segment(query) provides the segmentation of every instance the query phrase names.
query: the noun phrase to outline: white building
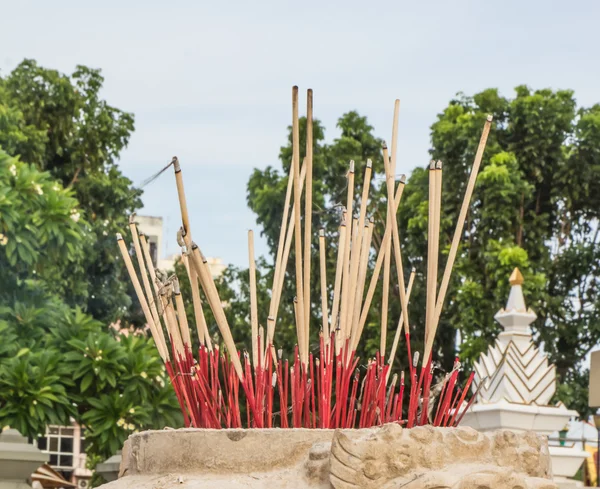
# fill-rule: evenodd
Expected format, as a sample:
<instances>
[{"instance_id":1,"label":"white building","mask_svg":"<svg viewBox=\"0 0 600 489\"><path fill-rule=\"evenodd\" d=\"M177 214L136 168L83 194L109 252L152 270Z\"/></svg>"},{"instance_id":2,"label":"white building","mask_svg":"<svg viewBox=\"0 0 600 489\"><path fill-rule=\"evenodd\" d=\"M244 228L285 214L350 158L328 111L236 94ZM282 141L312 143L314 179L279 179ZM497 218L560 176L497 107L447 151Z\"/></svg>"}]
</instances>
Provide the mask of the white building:
<instances>
[{"instance_id":1,"label":"white building","mask_svg":"<svg viewBox=\"0 0 600 489\"><path fill-rule=\"evenodd\" d=\"M165 256L166 250L166 241L164 231L164 223L162 217L136 215L135 221L137 222L140 232L146 235L153 263L155 267L166 271L172 270L180 255L176 254ZM214 279L221 275L227 266L220 258L212 257L207 257L207 264Z\"/></svg>"}]
</instances>

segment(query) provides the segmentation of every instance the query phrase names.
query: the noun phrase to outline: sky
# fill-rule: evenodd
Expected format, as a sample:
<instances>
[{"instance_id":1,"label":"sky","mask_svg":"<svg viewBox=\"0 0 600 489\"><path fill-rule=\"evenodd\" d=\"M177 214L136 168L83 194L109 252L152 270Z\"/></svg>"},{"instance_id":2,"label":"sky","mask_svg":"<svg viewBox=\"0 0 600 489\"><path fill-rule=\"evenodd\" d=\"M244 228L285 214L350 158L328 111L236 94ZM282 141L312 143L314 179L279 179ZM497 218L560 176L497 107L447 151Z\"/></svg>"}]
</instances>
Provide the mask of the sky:
<instances>
[{"instance_id":1,"label":"sky","mask_svg":"<svg viewBox=\"0 0 600 489\"><path fill-rule=\"evenodd\" d=\"M183 168L194 237L205 254L239 266L247 266L247 229L260 231L246 203L246 183L253 168L280 167L277 156L291 121L291 86L298 84L304 95L306 88L314 89L315 117L323 122L329 142L337 136L336 120L348 110L356 110L374 126L376 135L389 141L394 100L401 99L398 151L398 171L406 173L428 161L429 126L457 92L472 94L490 87L498 87L503 95L510 96L514 87L523 83L535 88L573 89L581 106L600 102L597 24L600 14L599 1L507 0L503 2L455 1L283 1L230 2L182 1L175 2L106 0L101 2L0 0L3 22L0 31L0 73L6 74L25 58L35 58L41 65L70 74L78 63L100 69L106 79L102 95L111 105L135 114L136 129L119 162L124 173L139 185L177 155ZM180 220L173 174L168 171L144 190L142 214L164 217L168 253L177 252L175 236ZM257 236L257 255L267 251L264 241Z\"/></svg>"}]
</instances>

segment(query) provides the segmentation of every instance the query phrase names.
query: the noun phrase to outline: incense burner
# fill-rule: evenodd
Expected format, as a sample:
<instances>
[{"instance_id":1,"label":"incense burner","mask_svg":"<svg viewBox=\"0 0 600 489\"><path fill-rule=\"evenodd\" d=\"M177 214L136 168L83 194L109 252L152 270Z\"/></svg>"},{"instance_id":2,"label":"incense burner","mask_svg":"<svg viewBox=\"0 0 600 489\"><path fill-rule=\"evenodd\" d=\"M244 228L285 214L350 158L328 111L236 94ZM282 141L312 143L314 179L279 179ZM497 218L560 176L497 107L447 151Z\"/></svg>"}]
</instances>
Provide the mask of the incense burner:
<instances>
[{"instance_id":1,"label":"incense burner","mask_svg":"<svg viewBox=\"0 0 600 489\"><path fill-rule=\"evenodd\" d=\"M125 444L119 479L102 487L106 489L142 489L180 487L196 489L278 488L395 489L557 489L551 478L550 462L546 439L533 433L515 433L508 431L481 433L469 428L435 428L428 426L404 429L396 423L374 428L339 430L285 429L239 429L225 430L191 429L152 431L132 435Z\"/></svg>"}]
</instances>

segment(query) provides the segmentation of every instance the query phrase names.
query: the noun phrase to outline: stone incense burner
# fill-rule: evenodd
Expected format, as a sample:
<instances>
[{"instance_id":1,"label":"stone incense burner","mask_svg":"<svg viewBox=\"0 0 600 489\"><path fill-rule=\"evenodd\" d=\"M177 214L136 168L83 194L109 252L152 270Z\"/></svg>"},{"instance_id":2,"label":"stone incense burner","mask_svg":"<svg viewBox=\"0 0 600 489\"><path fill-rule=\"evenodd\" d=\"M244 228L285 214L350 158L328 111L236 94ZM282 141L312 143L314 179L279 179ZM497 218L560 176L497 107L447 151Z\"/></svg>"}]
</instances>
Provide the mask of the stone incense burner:
<instances>
[{"instance_id":1,"label":"stone incense burner","mask_svg":"<svg viewBox=\"0 0 600 489\"><path fill-rule=\"evenodd\" d=\"M515 433L508 431L481 433L469 428L445 428L419 427L405 430L395 423L380 427L348 430L273 429L242 429L220 430L190 429L151 431L132 435L124 445L120 479L105 485L102 489L158 489L176 487L211 489L263 488L406 489L554 489L546 440L534 433Z\"/></svg>"}]
</instances>

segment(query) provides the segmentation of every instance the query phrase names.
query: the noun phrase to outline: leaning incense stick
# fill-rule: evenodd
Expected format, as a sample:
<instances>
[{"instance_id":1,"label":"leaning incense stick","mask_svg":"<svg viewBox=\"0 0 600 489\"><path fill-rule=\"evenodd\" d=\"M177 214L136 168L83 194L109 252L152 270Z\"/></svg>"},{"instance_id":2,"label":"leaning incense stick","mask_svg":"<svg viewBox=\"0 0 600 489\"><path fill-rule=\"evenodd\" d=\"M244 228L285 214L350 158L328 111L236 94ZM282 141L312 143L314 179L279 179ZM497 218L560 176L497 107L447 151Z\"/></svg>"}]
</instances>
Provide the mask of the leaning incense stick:
<instances>
[{"instance_id":1,"label":"leaning incense stick","mask_svg":"<svg viewBox=\"0 0 600 489\"><path fill-rule=\"evenodd\" d=\"M488 115L480 140L463 199L447 260L439 290L435 311L433 330L434 336L438 324L454 263L462 235L467 213L476 181L492 122L492 116ZM426 353L430 352L432 346L433 338L429 338L429 341L426 346Z\"/></svg>"},{"instance_id":2,"label":"leaning incense stick","mask_svg":"<svg viewBox=\"0 0 600 489\"><path fill-rule=\"evenodd\" d=\"M281 263L279 268L276 288L272 291L272 295L270 311L270 316L268 322L269 327L272 329L268 330L269 338L269 343L273 345L273 337L275 329L283 285L288 262L291 249L291 245L294 237L295 223L295 206L293 206L290 215L289 224L287 227L287 236L285 237ZM300 175L300 192L302 192L306 171L306 163L304 163Z\"/></svg>"},{"instance_id":3,"label":"leaning incense stick","mask_svg":"<svg viewBox=\"0 0 600 489\"><path fill-rule=\"evenodd\" d=\"M305 343L304 336L305 328L304 305L303 278L301 226L301 201L300 178L300 148L299 131L298 108L298 87L294 86L292 90L292 142L293 162L294 186L294 202L295 212L294 216L295 226L294 237L295 247L295 256L296 290L298 303L297 314L299 325L297 326L298 336L298 341L302 363L306 365L308 359L305 351Z\"/></svg>"},{"instance_id":4,"label":"leaning incense stick","mask_svg":"<svg viewBox=\"0 0 600 489\"><path fill-rule=\"evenodd\" d=\"M311 266L312 244L312 195L313 185L312 181L313 177L313 93L312 89L308 89L307 94L306 139L306 169L305 211L304 220L305 227L304 232L304 259L303 263L304 267L303 285L304 289L304 323L305 351L309 350L311 307Z\"/></svg>"},{"instance_id":5,"label":"leaning incense stick","mask_svg":"<svg viewBox=\"0 0 600 489\"><path fill-rule=\"evenodd\" d=\"M388 359L388 363L390 366L390 372L396 355L403 324L402 312L396 329L391 351ZM406 293L407 301L409 301L416 272L416 268L413 268L410 275Z\"/></svg>"},{"instance_id":6,"label":"leaning incense stick","mask_svg":"<svg viewBox=\"0 0 600 489\"><path fill-rule=\"evenodd\" d=\"M368 227L365 227L365 223L372 171L372 161L368 158L364 177L357 231L356 236L352 245L352 257L350 274L351 280L351 288L349 292L349 307L347 315L348 329L347 331L349 335L354 323L353 317L355 308L357 287L359 268L361 261L361 256L363 253L362 241L366 236L365 231L368 231Z\"/></svg>"},{"instance_id":7,"label":"leaning incense stick","mask_svg":"<svg viewBox=\"0 0 600 489\"><path fill-rule=\"evenodd\" d=\"M405 285L401 252L397 220L395 217L392 221L392 232L394 255L400 291L400 296L401 308L403 315L405 328L405 332L409 332L408 314ZM390 211L393 215L394 213L392 197L394 194L394 176L391 172L390 164L386 145L384 142L383 150L384 164L386 171L386 178L388 194L388 205L391 209Z\"/></svg>"},{"instance_id":8,"label":"leaning incense stick","mask_svg":"<svg viewBox=\"0 0 600 489\"><path fill-rule=\"evenodd\" d=\"M380 274L384 259L386 242L391 239L392 230L391 227L386 228L378 254L376 262L371 278L368 291L362 308L359 324L357 341L359 339L365 324L370 308ZM403 174L397 188L394 200L394 217L400 203L405 184L405 178Z\"/></svg>"},{"instance_id":9,"label":"leaning incense stick","mask_svg":"<svg viewBox=\"0 0 600 489\"><path fill-rule=\"evenodd\" d=\"M237 374L241 381L244 382L244 374L234 341L225 314L222 303L220 299L211 273L201 254L197 245L191 241L191 234L181 168L178 160L174 157L174 168L180 208L182 216L184 239L188 250L192 250L190 254L192 266L195 267L201 284L210 306Z\"/></svg>"},{"instance_id":10,"label":"leaning incense stick","mask_svg":"<svg viewBox=\"0 0 600 489\"><path fill-rule=\"evenodd\" d=\"M212 344L203 310L202 302L200 296L198 280L197 274L194 267L190 266L187 253L182 254L182 260L186 269L191 288L194 313L198 337L200 345L206 345L208 350L212 352Z\"/></svg>"},{"instance_id":11,"label":"leaning incense stick","mask_svg":"<svg viewBox=\"0 0 600 489\"><path fill-rule=\"evenodd\" d=\"M249 267L250 300L251 337L252 339L252 353L253 365L255 369L257 369L259 356L258 349L258 309L256 283L256 267L254 253L254 239L253 230L248 230L248 245Z\"/></svg>"},{"instance_id":12,"label":"leaning incense stick","mask_svg":"<svg viewBox=\"0 0 600 489\"><path fill-rule=\"evenodd\" d=\"M271 295L267 325L268 342L272 342L276 319L276 311L275 304L277 299L275 291L279 289L278 278L279 280L279 274L282 264L288 218L293 187L293 168L290 167L290 173L288 176L288 181L285 198L281 225L274 270L273 283L271 289ZM276 354L272 357L276 362Z\"/></svg>"},{"instance_id":13,"label":"leaning incense stick","mask_svg":"<svg viewBox=\"0 0 600 489\"><path fill-rule=\"evenodd\" d=\"M120 233L117 233L117 242L127 269L135 291L143 311L146 321L150 328L153 337L160 355L165 363L167 360L167 356L164 350L157 332L157 328L145 297L140 283L136 273L128 251L124 241Z\"/></svg>"},{"instance_id":14,"label":"leaning incense stick","mask_svg":"<svg viewBox=\"0 0 600 489\"><path fill-rule=\"evenodd\" d=\"M364 291L368 263L374 226L372 220L365 225L364 236L362 243L362 247L360 259L360 264L358 278L356 285L356 293L353 307L354 309L352 319L351 347L349 351L354 351L358 344L357 334L360 321L360 312Z\"/></svg>"},{"instance_id":15,"label":"leaning incense stick","mask_svg":"<svg viewBox=\"0 0 600 489\"><path fill-rule=\"evenodd\" d=\"M325 344L327 345L329 341L328 307L327 292L326 261L325 236L325 232L322 228L319 233L320 268L321 288L321 298L322 320L322 332Z\"/></svg>"},{"instance_id":16,"label":"leaning incense stick","mask_svg":"<svg viewBox=\"0 0 600 489\"><path fill-rule=\"evenodd\" d=\"M163 321L166 326L166 318L164 312L164 304L162 304L162 297L159 293L159 289L156 278L156 274L150 253L148 244L145 236L143 233L139 233L139 237L141 246L145 261L147 265L154 292L154 302L159 301L162 311L162 315ZM170 357L162 325L158 330L160 341L168 358Z\"/></svg>"},{"instance_id":17,"label":"leaning incense stick","mask_svg":"<svg viewBox=\"0 0 600 489\"><path fill-rule=\"evenodd\" d=\"M175 300L177 318L179 325L180 332L183 345L187 345L191 350L191 339L187 317L180 289L179 282L177 277L173 277L173 293Z\"/></svg>"}]
</instances>

